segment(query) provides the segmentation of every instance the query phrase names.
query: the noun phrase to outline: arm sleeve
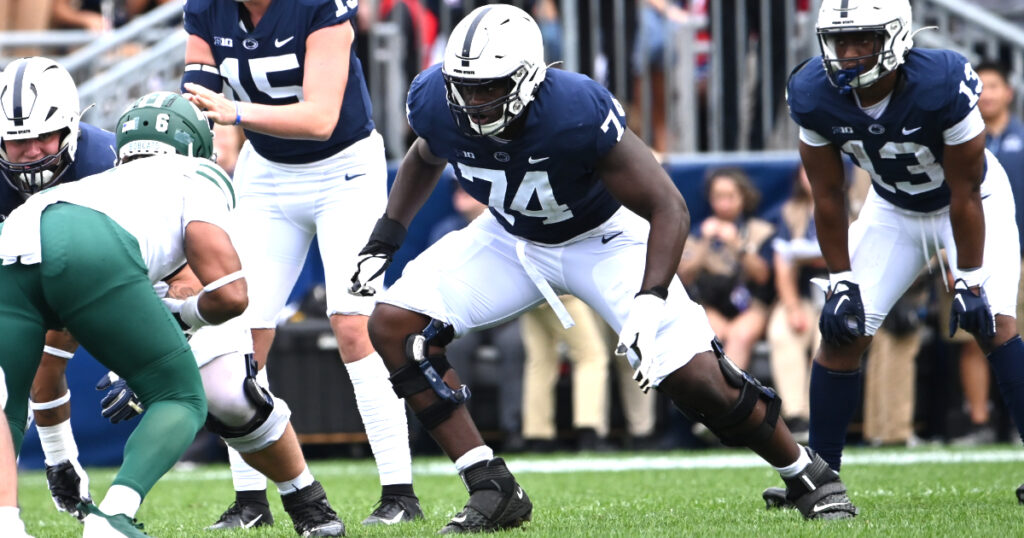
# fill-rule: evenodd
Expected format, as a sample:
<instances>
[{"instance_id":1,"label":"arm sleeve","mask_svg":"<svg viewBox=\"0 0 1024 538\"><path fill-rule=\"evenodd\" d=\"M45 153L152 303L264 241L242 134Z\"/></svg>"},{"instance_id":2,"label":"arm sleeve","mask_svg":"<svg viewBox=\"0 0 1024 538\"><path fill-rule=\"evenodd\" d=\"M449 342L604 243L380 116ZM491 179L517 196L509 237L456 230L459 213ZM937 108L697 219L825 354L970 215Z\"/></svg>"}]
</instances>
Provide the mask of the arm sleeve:
<instances>
[{"instance_id":1,"label":"arm sleeve","mask_svg":"<svg viewBox=\"0 0 1024 538\"><path fill-rule=\"evenodd\" d=\"M822 147L830 144L832 142L815 131L801 126L799 129L799 139L807 145L815 147Z\"/></svg>"},{"instance_id":2,"label":"arm sleeve","mask_svg":"<svg viewBox=\"0 0 1024 538\"><path fill-rule=\"evenodd\" d=\"M979 134L985 130L985 123L978 108L974 107L966 117L956 124L949 128L943 131L943 137L946 145L959 145L973 139Z\"/></svg>"}]
</instances>

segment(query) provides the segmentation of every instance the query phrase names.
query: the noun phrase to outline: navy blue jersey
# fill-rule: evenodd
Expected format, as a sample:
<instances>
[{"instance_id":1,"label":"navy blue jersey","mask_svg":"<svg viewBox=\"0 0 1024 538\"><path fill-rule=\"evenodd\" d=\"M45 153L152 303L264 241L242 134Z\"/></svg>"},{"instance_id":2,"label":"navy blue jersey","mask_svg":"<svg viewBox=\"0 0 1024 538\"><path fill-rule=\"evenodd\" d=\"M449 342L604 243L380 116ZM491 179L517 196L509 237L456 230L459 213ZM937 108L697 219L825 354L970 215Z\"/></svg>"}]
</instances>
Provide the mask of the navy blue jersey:
<instances>
[{"instance_id":1,"label":"navy blue jersey","mask_svg":"<svg viewBox=\"0 0 1024 538\"><path fill-rule=\"evenodd\" d=\"M981 88L980 80L967 60L960 54L946 50L912 49L899 71L901 78L886 109L876 121L860 109L852 94L841 95L827 79L820 57L811 59L793 73L788 84L787 98L791 116L797 124L826 138L871 175L876 193L900 208L924 213L948 206L950 195L942 166L944 146L943 131L957 124L966 117L976 105Z\"/></svg>"},{"instance_id":2,"label":"navy blue jersey","mask_svg":"<svg viewBox=\"0 0 1024 538\"><path fill-rule=\"evenodd\" d=\"M473 197L486 205L508 232L528 240L548 244L562 243L596 227L608 219L620 206L603 185L595 169L597 162L620 140L625 128L625 116L621 106L605 88L585 76L550 68L535 99L529 106L523 135L506 143L489 137L470 137L458 128L447 104L445 86L439 64L421 72L411 84L407 105L409 122L416 134L427 142L432 153L451 162L460 185Z\"/></svg>"},{"instance_id":3,"label":"navy blue jersey","mask_svg":"<svg viewBox=\"0 0 1024 538\"><path fill-rule=\"evenodd\" d=\"M116 157L114 148L115 144L115 137L113 133L85 123L80 123L80 129L79 138L74 160L59 182L63 183L73 181L108 170L113 167ZM5 181L0 178L0 220L4 220L10 213L24 202L23 196Z\"/></svg>"},{"instance_id":4,"label":"navy blue jersey","mask_svg":"<svg viewBox=\"0 0 1024 538\"><path fill-rule=\"evenodd\" d=\"M185 6L185 29L209 44L221 75L239 100L268 105L281 105L299 102L302 98L306 38L321 28L343 24L354 18L359 0L274 0L251 33L246 31L240 17L241 5L234 0L188 0ZM246 130L246 135L257 152L268 160L291 164L307 163L323 159L368 136L374 127L370 101L360 62L352 46L350 52L348 78L337 125L327 141L291 140Z\"/></svg>"}]
</instances>

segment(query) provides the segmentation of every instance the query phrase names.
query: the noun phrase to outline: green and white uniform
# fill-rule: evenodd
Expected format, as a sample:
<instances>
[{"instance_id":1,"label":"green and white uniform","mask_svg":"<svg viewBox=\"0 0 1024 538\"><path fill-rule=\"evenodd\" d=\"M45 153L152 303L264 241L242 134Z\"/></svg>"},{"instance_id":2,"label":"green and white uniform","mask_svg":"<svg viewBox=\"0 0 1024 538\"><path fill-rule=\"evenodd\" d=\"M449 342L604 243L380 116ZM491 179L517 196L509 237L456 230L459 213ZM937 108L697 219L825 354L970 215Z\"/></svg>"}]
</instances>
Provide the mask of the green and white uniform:
<instances>
[{"instance_id":1,"label":"green and white uniform","mask_svg":"<svg viewBox=\"0 0 1024 538\"><path fill-rule=\"evenodd\" d=\"M178 460L206 418L207 406L195 360L178 324L151 287L186 263L184 237L188 223L199 220L227 229L230 212L234 207L234 192L227 175L209 160L172 155L160 155L136 160L103 173L38 193L11 214L0 230L0 335L4 335L0 364L6 376L7 404L5 411L18 450L24 433L28 397L47 329L67 328L99 361L126 380L148 409L125 446L123 464L113 484L130 487L144 497L157 480Z\"/></svg>"}]
</instances>

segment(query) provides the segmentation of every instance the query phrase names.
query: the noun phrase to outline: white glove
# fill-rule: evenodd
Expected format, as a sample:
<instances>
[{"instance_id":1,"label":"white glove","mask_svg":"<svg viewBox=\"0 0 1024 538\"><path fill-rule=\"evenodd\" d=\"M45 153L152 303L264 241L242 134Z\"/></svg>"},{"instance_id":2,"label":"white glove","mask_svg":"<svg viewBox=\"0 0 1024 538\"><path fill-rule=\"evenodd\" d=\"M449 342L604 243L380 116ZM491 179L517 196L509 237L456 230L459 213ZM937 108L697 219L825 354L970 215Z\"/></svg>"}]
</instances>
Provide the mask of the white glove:
<instances>
[{"instance_id":1,"label":"white glove","mask_svg":"<svg viewBox=\"0 0 1024 538\"><path fill-rule=\"evenodd\" d=\"M650 292L643 292L635 297L627 318L622 327L615 352L618 356L628 356L635 367L633 378L645 394L649 391L655 360L655 340L661 322L666 301L660 297Z\"/></svg>"},{"instance_id":2,"label":"white glove","mask_svg":"<svg viewBox=\"0 0 1024 538\"><path fill-rule=\"evenodd\" d=\"M190 334L194 333L197 329L210 324L201 315L198 308L198 300L200 295L194 295L183 300L166 297L161 299L163 303L178 321L183 330Z\"/></svg>"}]
</instances>

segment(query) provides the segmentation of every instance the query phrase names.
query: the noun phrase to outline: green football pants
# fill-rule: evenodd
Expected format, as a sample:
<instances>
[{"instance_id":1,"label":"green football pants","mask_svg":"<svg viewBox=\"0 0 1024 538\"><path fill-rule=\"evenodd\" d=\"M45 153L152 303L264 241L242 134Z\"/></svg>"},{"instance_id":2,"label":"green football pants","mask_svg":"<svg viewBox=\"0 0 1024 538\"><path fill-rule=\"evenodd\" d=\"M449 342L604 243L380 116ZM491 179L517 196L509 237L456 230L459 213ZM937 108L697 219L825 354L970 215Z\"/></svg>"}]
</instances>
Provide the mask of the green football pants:
<instances>
[{"instance_id":1,"label":"green football pants","mask_svg":"<svg viewBox=\"0 0 1024 538\"><path fill-rule=\"evenodd\" d=\"M207 406L196 362L177 322L154 293L136 239L105 215L87 208L63 203L47 207L41 218L42 264L0 266L0 366L4 369L9 396L5 410L10 425L16 451L20 450L26 424L29 391L41 357L46 329L66 328L101 363L126 380L147 409L125 446L122 466L113 483L128 486L144 497L154 484L182 456L206 418Z\"/></svg>"}]
</instances>

